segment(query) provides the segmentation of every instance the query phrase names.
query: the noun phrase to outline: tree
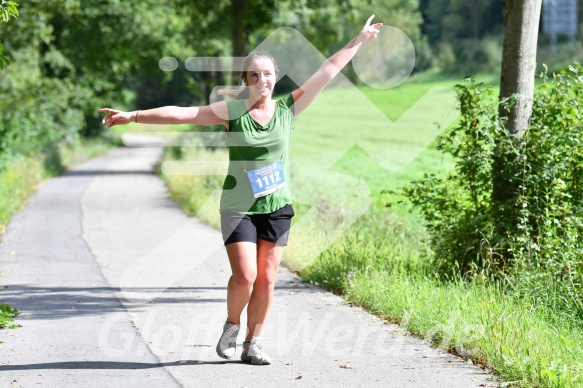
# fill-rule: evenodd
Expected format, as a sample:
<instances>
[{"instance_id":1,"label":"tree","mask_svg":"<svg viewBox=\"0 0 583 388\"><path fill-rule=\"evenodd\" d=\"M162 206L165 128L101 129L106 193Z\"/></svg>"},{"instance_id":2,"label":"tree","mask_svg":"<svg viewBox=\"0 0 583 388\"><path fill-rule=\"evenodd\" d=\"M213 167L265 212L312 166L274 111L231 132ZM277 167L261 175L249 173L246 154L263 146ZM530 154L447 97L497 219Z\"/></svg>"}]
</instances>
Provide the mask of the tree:
<instances>
[{"instance_id":1,"label":"tree","mask_svg":"<svg viewBox=\"0 0 583 388\"><path fill-rule=\"evenodd\" d=\"M211 2L198 0L174 0L173 6L180 9L187 15L189 22L184 31L187 41L191 42L197 56L210 57L243 57L275 29L281 27L292 27L297 29L309 40L325 54L339 42L344 43L345 38L343 34L346 24L346 20L355 15L355 4L360 4L359 0L283 0L279 1L269 0L218 0ZM208 98L213 86L223 84L226 75L219 71L210 71L193 75L202 85L199 95L202 98Z\"/></svg>"},{"instance_id":2,"label":"tree","mask_svg":"<svg viewBox=\"0 0 583 388\"><path fill-rule=\"evenodd\" d=\"M492 207L495 233L503 251L509 244L508 238L513 235L520 222L522 210L518 208L522 174L521 169L526 160L523 137L528 128L532 113L537 42L542 0L506 0L504 27L505 32L502 59L498 117L504 129L494 138L492 189ZM514 256L509 249L506 253L510 257Z\"/></svg>"},{"instance_id":3,"label":"tree","mask_svg":"<svg viewBox=\"0 0 583 388\"><path fill-rule=\"evenodd\" d=\"M499 117L504 123L506 131L515 141L515 145L519 146L520 140L528 126L532 111L532 103L534 92L534 80L536 64L536 56L537 42L542 0L506 0L504 26L505 31L501 69ZM500 149L494 162L495 166L495 173L493 183L493 200L498 203L503 203L513 198L517 189L517 180L512 178L513 165L516 161L511 157L511 150L507 150L503 143L498 143ZM513 96L517 99L512 104L503 103Z\"/></svg>"},{"instance_id":4,"label":"tree","mask_svg":"<svg viewBox=\"0 0 583 388\"><path fill-rule=\"evenodd\" d=\"M62 140L72 141L80 135L99 135L103 129L96 109L107 101L116 101L120 104L131 104L128 93L120 93L124 87L136 87L135 79L143 73L161 77L169 75L160 71L158 63L161 56L174 54L169 46L178 40L177 46L184 46L179 34L184 23L175 16L174 10L158 7L159 2L152 0L129 2L113 0L90 1L74 0L29 0L19 7L20 17L0 29L0 38L8 55L13 59L0 78L0 147L0 159L33 152ZM157 96L158 89L150 94Z\"/></svg>"}]
</instances>

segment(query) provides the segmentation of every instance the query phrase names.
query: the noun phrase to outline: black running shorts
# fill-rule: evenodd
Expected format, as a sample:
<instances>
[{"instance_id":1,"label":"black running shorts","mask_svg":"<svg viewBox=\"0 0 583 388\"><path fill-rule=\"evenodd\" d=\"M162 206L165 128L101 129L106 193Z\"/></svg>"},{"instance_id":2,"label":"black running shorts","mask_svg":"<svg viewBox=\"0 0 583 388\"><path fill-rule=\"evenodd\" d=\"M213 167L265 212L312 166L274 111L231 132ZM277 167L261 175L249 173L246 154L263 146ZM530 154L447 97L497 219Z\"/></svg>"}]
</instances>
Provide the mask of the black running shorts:
<instances>
[{"instance_id":1,"label":"black running shorts","mask_svg":"<svg viewBox=\"0 0 583 388\"><path fill-rule=\"evenodd\" d=\"M296 215L293 210L292 205L288 204L272 213L264 214L257 214L249 215L228 209L221 210L221 229L225 246L226 245L237 242L251 242L256 243L261 239L283 245L287 245L292 216Z\"/></svg>"}]
</instances>

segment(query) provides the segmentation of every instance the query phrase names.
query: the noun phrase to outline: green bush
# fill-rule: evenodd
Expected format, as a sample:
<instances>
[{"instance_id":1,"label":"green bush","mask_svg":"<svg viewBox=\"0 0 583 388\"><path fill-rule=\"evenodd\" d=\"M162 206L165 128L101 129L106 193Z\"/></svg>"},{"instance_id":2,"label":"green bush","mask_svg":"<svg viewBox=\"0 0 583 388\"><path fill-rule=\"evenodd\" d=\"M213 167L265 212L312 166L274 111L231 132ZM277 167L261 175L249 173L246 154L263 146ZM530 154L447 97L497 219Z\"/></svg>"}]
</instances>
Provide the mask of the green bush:
<instances>
[{"instance_id":1,"label":"green bush","mask_svg":"<svg viewBox=\"0 0 583 388\"><path fill-rule=\"evenodd\" d=\"M15 328L21 326L14 322L14 317L20 313L16 309L11 307L7 304L0 304L0 329L5 328Z\"/></svg>"},{"instance_id":2,"label":"green bush","mask_svg":"<svg viewBox=\"0 0 583 388\"><path fill-rule=\"evenodd\" d=\"M429 176L404 188L401 193L422 212L430 235L436 268L446 275L493 276L507 278L516 291L526 296L533 295L549 303L560 304L564 308L583 317L583 300L580 291L583 281L583 242L580 238L583 233L583 158L580 151L583 144L583 121L580 108L583 102L583 70L578 63L566 68L550 80L544 74L535 94L530 126L521 140L507 133L498 115L499 103L492 90L477 84L471 78L465 85L458 85L461 116L459 123L454 129L439 139L438 148L455 159L455 170L445 178ZM501 176L517 189L510 200L501 204L493 201L493 178ZM511 163L500 169L493 161L501 155L510 156ZM512 98L501 103L506 107L516 102Z\"/></svg>"},{"instance_id":3,"label":"green bush","mask_svg":"<svg viewBox=\"0 0 583 388\"><path fill-rule=\"evenodd\" d=\"M492 164L494 137L502 132L497 119L497 110L492 89L482 89L470 78L468 85L457 85L461 112L459 124L446 134L438 139L437 149L453 156L455 163L455 169L444 178L426 174L422 180L412 182L400 192L416 207L422 212L431 240L435 263L440 273L449 274L459 271L463 272L492 267L498 257L490 251L489 237L493 232L493 222L491 198L493 173Z\"/></svg>"},{"instance_id":4,"label":"green bush","mask_svg":"<svg viewBox=\"0 0 583 388\"><path fill-rule=\"evenodd\" d=\"M528 275L517 286L526 291L535 288L550 287L569 306L573 307L583 317L583 296L580 291L583 284L583 233L583 159L581 152L583 141L583 121L580 108L583 101L583 69L577 64L566 68L550 82L544 77L544 82L538 89L534 102L532 119L524 149L521 155L522 166L519 178L520 190L517 197L518 219L517 229L512 242L513 255L520 259L517 263L517 268Z\"/></svg>"},{"instance_id":5,"label":"green bush","mask_svg":"<svg viewBox=\"0 0 583 388\"><path fill-rule=\"evenodd\" d=\"M74 141L79 135L80 130L86 125L83 113L86 101L90 100L91 91L74 84L70 79L51 78L43 76L38 67L38 62L42 60L34 50L22 50L14 53L14 60L12 64L3 70L0 80L0 93L3 97L0 101L0 166L3 160L10 159L16 155L26 155L40 150L61 140Z\"/></svg>"}]
</instances>

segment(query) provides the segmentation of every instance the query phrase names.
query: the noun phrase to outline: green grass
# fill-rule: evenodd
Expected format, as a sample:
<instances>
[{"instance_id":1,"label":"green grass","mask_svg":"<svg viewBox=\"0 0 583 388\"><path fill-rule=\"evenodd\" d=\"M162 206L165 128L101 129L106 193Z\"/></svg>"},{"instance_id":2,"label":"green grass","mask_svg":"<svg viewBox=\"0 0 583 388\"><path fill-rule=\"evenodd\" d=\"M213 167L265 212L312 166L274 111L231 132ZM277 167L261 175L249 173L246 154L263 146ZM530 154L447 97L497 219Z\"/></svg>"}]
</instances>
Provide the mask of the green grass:
<instances>
[{"instance_id":1,"label":"green grass","mask_svg":"<svg viewBox=\"0 0 583 388\"><path fill-rule=\"evenodd\" d=\"M538 387L575 387L583 384L583 330L580 323L564 313L538 305L531 300L514 295L507 285L486 282L478 278L471 282L453 278L451 282L438 281L432 274L431 264L418 253L425 250L430 257L419 223L406 221L394 214L386 212L382 217L379 213L358 223L340 240L323 253L314 264L300 273L304 279L342 295L351 303L361 306L393 323L404 323L409 332L491 370L511 386ZM382 227L399 233L385 233L379 238Z\"/></svg>"},{"instance_id":2,"label":"green grass","mask_svg":"<svg viewBox=\"0 0 583 388\"><path fill-rule=\"evenodd\" d=\"M381 91L364 87L360 91L349 88L328 89L296 121L292 151L292 175L296 213L289 246L284 252L284 264L296 271L306 280L345 296L350 302L362 306L392 322L406 322L407 330L461 356L466 357L496 373L509 386L542 387L573 387L583 385L583 333L580 322L553 309L536 304L536 298L517 297L508 285L489 283L478 277L470 282L454 278L449 282L438 282L432 268L433 257L420 215L399 206L385 207L395 199L382 190L397 188L428 173L444 174L452 168L452 162L437 152L433 139L441 130L428 128L412 133L405 130L385 134L379 123L391 124L406 116L410 108L432 87L450 87L461 82L459 78L430 73L416 76L394 90ZM164 176L172 194L186 211L218 228L218 191L223 177ZM164 154L167 161L179 156L183 160L227 160L226 150L220 148L213 151L190 148L178 153L169 150ZM498 74L481 74L477 79L497 88ZM418 115L422 121L440 112L429 107ZM402 163L403 157L415 156L409 164ZM389 121L378 120L379 109Z\"/></svg>"},{"instance_id":3,"label":"green grass","mask_svg":"<svg viewBox=\"0 0 583 388\"><path fill-rule=\"evenodd\" d=\"M575 387L583 384L583 329L572 322L568 316L558 315L548 310L537 308L507 294L504 288L494 284L472 283L463 282L443 284L427 278L398 276L380 272L367 273L363 272L351 277L346 289L346 296L349 301L367 308L371 311L397 323L406 318L407 330L443 348L472 359L477 364L494 367L504 381L526 387Z\"/></svg>"},{"instance_id":4,"label":"green grass","mask_svg":"<svg viewBox=\"0 0 583 388\"><path fill-rule=\"evenodd\" d=\"M420 98L430 89L436 87L448 87L453 88L458 84L463 83L463 76L455 76L443 74L433 71L427 71L413 76L404 83L392 89L388 90L378 89L366 86L360 88L364 94L388 116L392 120L396 120L403 114ZM498 88L500 78L499 74L493 73L481 73L473 75L477 81Z\"/></svg>"},{"instance_id":5,"label":"green grass","mask_svg":"<svg viewBox=\"0 0 583 388\"><path fill-rule=\"evenodd\" d=\"M15 309L6 304L0 304L0 329L7 328L16 328L21 326L14 322L14 317L20 313Z\"/></svg>"}]
</instances>

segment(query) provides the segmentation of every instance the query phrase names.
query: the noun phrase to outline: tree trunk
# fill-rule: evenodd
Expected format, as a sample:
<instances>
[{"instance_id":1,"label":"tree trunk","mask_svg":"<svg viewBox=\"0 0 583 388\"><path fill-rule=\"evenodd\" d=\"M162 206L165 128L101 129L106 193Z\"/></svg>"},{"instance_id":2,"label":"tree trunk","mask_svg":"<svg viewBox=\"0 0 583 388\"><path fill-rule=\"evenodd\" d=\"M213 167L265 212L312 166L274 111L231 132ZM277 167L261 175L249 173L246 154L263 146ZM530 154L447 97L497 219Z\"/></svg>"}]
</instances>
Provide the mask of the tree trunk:
<instances>
[{"instance_id":1,"label":"tree trunk","mask_svg":"<svg viewBox=\"0 0 583 388\"><path fill-rule=\"evenodd\" d=\"M231 28L232 60L232 66L233 72L229 78L237 83L242 70L239 67L237 58L240 57L245 56L246 46L248 39L248 30L247 23L245 19L245 8L247 5L248 0L231 0L231 22L232 20Z\"/></svg>"},{"instance_id":2,"label":"tree trunk","mask_svg":"<svg viewBox=\"0 0 583 388\"><path fill-rule=\"evenodd\" d=\"M501 68L500 101L513 95L518 95L518 101L508 110L500 105L499 116L507 119L506 130L519 141L528 127L532 111L532 103L534 92L534 81L536 62L536 55L538 32L542 0L507 0L505 5L504 28L505 33ZM510 179L514 170L514 160L508 157L504 151L500 151L494 162L493 198L495 202L501 203L513 198L516 192L517 186L516 180Z\"/></svg>"},{"instance_id":3,"label":"tree trunk","mask_svg":"<svg viewBox=\"0 0 583 388\"><path fill-rule=\"evenodd\" d=\"M248 35L247 37L248 30L247 23L244 16L245 14L244 10L247 4L247 0L232 0L231 4L232 18L231 32L232 50L233 57L240 57L244 55L246 47L245 46L248 40Z\"/></svg>"}]
</instances>

